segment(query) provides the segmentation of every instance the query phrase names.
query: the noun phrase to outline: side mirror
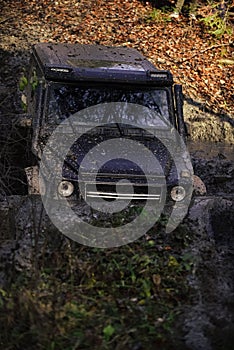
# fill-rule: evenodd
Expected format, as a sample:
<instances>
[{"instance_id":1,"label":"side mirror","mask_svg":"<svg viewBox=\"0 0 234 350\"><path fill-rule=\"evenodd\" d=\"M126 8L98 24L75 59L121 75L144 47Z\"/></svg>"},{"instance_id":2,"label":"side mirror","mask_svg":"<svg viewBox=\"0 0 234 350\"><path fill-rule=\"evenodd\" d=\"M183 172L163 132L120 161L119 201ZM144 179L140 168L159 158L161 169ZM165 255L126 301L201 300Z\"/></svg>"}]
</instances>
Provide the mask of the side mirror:
<instances>
[{"instance_id":1,"label":"side mirror","mask_svg":"<svg viewBox=\"0 0 234 350\"><path fill-rule=\"evenodd\" d=\"M182 86L180 85L175 85L174 88L175 100L176 110L177 120L178 132L185 140L187 136L188 136L185 123L184 121L183 110L183 99Z\"/></svg>"}]
</instances>

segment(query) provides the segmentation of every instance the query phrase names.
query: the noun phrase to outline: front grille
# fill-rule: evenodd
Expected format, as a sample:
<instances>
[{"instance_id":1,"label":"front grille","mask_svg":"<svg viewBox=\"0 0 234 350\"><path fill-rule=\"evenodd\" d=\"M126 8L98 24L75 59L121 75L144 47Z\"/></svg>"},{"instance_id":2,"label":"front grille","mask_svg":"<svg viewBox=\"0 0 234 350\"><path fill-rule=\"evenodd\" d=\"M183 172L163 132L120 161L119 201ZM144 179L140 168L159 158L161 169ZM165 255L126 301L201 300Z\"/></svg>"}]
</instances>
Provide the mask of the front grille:
<instances>
[{"instance_id":1,"label":"front grille","mask_svg":"<svg viewBox=\"0 0 234 350\"><path fill-rule=\"evenodd\" d=\"M102 198L107 200L122 199L142 201L145 200L154 200L161 201L161 187L159 186L143 184L139 184L133 183L135 184L124 183L118 184L118 194L117 191L117 183L109 183L111 182L106 183L102 182L103 183L97 182L99 183L85 183L85 199L90 198ZM133 193L131 193L130 188L131 184L133 187Z\"/></svg>"}]
</instances>

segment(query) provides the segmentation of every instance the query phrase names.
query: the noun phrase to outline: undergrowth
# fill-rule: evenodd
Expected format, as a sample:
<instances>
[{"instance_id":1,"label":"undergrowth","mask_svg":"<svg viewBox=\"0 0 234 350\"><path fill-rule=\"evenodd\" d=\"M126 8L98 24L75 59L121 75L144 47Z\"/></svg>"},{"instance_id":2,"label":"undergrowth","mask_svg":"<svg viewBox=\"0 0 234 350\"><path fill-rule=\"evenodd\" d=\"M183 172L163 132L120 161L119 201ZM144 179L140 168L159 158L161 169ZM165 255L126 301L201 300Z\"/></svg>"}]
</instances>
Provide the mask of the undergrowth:
<instances>
[{"instance_id":1,"label":"undergrowth","mask_svg":"<svg viewBox=\"0 0 234 350\"><path fill-rule=\"evenodd\" d=\"M208 32L218 38L220 38L226 34L231 37L233 33L233 30L229 20L229 8L224 2L212 3L214 2L209 2L208 6L205 7L200 9L200 14L202 14L202 19L201 17L200 22L204 24Z\"/></svg>"},{"instance_id":2,"label":"undergrowth","mask_svg":"<svg viewBox=\"0 0 234 350\"><path fill-rule=\"evenodd\" d=\"M0 348L5 350L22 349L74 350L81 349L172 349L178 335L175 330L181 310L181 304L189 303L190 288L187 279L193 268L194 262L192 257L183 253L183 249L188 243L191 238L188 232L179 227L172 235L168 236L163 232L160 222L157 227L151 230L146 237L141 238L137 242L118 248L104 250L85 247L55 235L47 241L47 247L42 254L37 256L36 270L17 272L7 287L0 289Z\"/></svg>"},{"instance_id":3,"label":"undergrowth","mask_svg":"<svg viewBox=\"0 0 234 350\"><path fill-rule=\"evenodd\" d=\"M180 14L178 12L176 8L166 6L159 8L154 8L150 11L146 17L146 21L149 23L163 23L169 22L173 20L178 20L179 16L183 14L190 17L190 21L191 25L195 20L195 23L200 23L202 26L204 23L204 30L213 35L218 39L219 39L226 34L231 37L233 33L233 30L230 19L229 6L224 2L208 1L208 4L200 4L194 1L189 4L184 4L180 10Z\"/></svg>"}]
</instances>

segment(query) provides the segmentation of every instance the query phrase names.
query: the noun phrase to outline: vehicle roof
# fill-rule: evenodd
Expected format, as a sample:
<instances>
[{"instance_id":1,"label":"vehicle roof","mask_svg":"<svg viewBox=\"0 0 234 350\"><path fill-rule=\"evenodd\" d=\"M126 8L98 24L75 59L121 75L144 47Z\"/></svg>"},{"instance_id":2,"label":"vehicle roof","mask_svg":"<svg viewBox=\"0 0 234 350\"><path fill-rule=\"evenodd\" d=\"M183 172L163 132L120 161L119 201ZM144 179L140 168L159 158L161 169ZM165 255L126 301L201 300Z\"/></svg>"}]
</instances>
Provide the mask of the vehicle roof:
<instances>
[{"instance_id":1,"label":"vehicle roof","mask_svg":"<svg viewBox=\"0 0 234 350\"><path fill-rule=\"evenodd\" d=\"M88 80L97 81L111 81L149 83L155 82L165 85L172 85L172 76L169 71L160 70L154 67L152 63L148 60L139 52L133 48L123 47L114 47L98 45L92 45L60 43L38 43L33 48L33 54L45 76L48 79L62 81L60 80L80 81Z\"/></svg>"}]
</instances>

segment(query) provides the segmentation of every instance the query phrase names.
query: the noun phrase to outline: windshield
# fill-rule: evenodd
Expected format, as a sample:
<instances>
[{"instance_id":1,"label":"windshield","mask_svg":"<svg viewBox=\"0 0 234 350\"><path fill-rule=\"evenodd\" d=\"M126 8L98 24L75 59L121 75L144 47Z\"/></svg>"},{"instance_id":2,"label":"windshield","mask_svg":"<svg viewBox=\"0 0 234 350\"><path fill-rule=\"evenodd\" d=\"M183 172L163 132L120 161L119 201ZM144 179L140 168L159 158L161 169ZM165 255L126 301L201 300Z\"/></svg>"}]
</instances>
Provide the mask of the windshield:
<instances>
[{"instance_id":1,"label":"windshield","mask_svg":"<svg viewBox=\"0 0 234 350\"><path fill-rule=\"evenodd\" d=\"M70 116L81 110L91 106L103 103L118 102L124 102L142 105L156 112L157 118L154 118L155 114L154 113L150 113L142 118L142 116L136 116L136 123L145 127L160 126L164 126L169 123L168 91L166 89L160 88L129 87L127 88L110 85L100 86L79 86L71 84L66 85L58 83L52 83L50 86L50 90L48 98L47 121L48 124L58 124ZM126 122L127 118L125 115L123 122Z\"/></svg>"}]
</instances>

